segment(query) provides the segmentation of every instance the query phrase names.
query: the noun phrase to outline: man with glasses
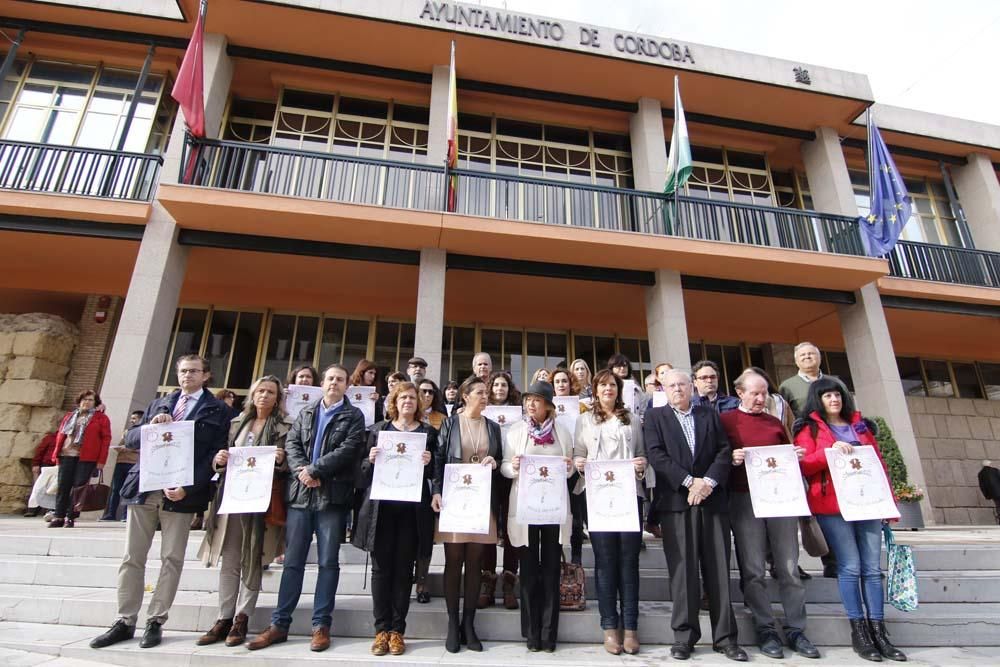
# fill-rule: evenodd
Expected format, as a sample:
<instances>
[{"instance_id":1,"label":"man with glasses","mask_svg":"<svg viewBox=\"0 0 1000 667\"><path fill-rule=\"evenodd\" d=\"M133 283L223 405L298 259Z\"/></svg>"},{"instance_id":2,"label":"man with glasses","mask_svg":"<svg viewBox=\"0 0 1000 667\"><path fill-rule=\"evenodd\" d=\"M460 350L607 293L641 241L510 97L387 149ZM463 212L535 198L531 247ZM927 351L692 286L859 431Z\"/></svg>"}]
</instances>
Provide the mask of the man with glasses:
<instances>
[{"instance_id":1,"label":"man with glasses","mask_svg":"<svg viewBox=\"0 0 1000 667\"><path fill-rule=\"evenodd\" d=\"M204 386L210 374L208 361L200 355L181 355L175 366L180 389L152 402L145 411L145 417L126 433L125 446L130 450L140 450L142 425L187 421L195 421L194 464L193 485L139 493L139 473L143 460L132 467L122 485L121 496L129 505L126 524L126 552L118 572L118 619L110 629L89 643L92 648L101 648L132 638L145 589L145 564L157 527L161 527L161 568L147 613L147 623L139 647L146 648L157 646L162 640L162 626L166 621L179 584L192 519L197 512L205 510L211 498L212 459L226 444L229 426L229 411Z\"/></svg>"},{"instance_id":2,"label":"man with glasses","mask_svg":"<svg viewBox=\"0 0 1000 667\"><path fill-rule=\"evenodd\" d=\"M722 395L718 393L720 378L719 366L715 362L708 360L701 360L694 365L693 370L694 382L697 393L696 404L712 407L720 414L727 411L737 409L740 403L738 397L727 395Z\"/></svg>"}]
</instances>

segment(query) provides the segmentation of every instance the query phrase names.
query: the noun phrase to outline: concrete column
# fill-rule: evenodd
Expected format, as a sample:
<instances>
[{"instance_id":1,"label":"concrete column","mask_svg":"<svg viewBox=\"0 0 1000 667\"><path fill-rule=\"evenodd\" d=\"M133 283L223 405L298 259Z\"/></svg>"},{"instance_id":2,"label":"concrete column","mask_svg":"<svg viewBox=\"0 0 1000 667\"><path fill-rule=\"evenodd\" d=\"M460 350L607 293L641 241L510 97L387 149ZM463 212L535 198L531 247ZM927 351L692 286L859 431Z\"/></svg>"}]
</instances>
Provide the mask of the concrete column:
<instances>
[{"instance_id":1,"label":"concrete column","mask_svg":"<svg viewBox=\"0 0 1000 667\"><path fill-rule=\"evenodd\" d=\"M117 428L126 423L130 411L145 408L154 397L171 336L171 328L185 274L188 249L177 244L178 228L175 222L159 203L154 202L152 215L146 226L105 373L102 395L110 420Z\"/></svg>"},{"instance_id":2,"label":"concrete column","mask_svg":"<svg viewBox=\"0 0 1000 667\"><path fill-rule=\"evenodd\" d=\"M427 377L439 383L441 367L446 277L446 251L438 248L422 248L420 257L414 351L415 355L423 358L428 362Z\"/></svg>"},{"instance_id":3,"label":"concrete column","mask_svg":"<svg viewBox=\"0 0 1000 667\"><path fill-rule=\"evenodd\" d=\"M667 155L662 113L660 101L652 98L641 98L638 102L638 110L630 119L630 138L635 188L639 190L661 192L665 184L667 167Z\"/></svg>"},{"instance_id":4,"label":"concrete column","mask_svg":"<svg viewBox=\"0 0 1000 667\"><path fill-rule=\"evenodd\" d=\"M437 65L433 69L431 92L431 102L429 116L427 164L442 167L447 156L447 121L449 77L449 65Z\"/></svg>"},{"instance_id":5,"label":"concrete column","mask_svg":"<svg viewBox=\"0 0 1000 667\"><path fill-rule=\"evenodd\" d=\"M654 365L663 362L671 363L675 368L690 369L692 364L690 353L680 272L660 268L656 273L655 285L645 288L646 316L651 361Z\"/></svg>"},{"instance_id":6,"label":"concrete column","mask_svg":"<svg viewBox=\"0 0 1000 667\"><path fill-rule=\"evenodd\" d=\"M817 211L854 217L858 215L858 211L849 174L837 132L831 128L821 127L816 130L816 140L803 142L801 149L812 199Z\"/></svg>"},{"instance_id":7,"label":"concrete column","mask_svg":"<svg viewBox=\"0 0 1000 667\"><path fill-rule=\"evenodd\" d=\"M857 401L866 416L881 416L888 422L906 464L910 482L926 490L924 473L906 400L900 380L891 338L876 283L870 283L855 292L856 304L838 307L840 320ZM925 521L933 523L933 513L927 494L921 504Z\"/></svg>"},{"instance_id":8,"label":"concrete column","mask_svg":"<svg viewBox=\"0 0 1000 667\"><path fill-rule=\"evenodd\" d=\"M227 40L226 35L216 34L206 34L204 48L204 68L205 130L208 138L219 138L222 127L223 115L228 101L233 71L233 62L226 52ZM179 111L172 130L164 156L164 162L159 181L166 183L178 183L179 178L186 125L183 118L183 112Z\"/></svg>"},{"instance_id":9,"label":"concrete column","mask_svg":"<svg viewBox=\"0 0 1000 667\"><path fill-rule=\"evenodd\" d=\"M981 153L968 155L966 165L952 170L954 185L974 240L975 245L978 249L1000 252L1000 182L989 158Z\"/></svg>"}]
</instances>

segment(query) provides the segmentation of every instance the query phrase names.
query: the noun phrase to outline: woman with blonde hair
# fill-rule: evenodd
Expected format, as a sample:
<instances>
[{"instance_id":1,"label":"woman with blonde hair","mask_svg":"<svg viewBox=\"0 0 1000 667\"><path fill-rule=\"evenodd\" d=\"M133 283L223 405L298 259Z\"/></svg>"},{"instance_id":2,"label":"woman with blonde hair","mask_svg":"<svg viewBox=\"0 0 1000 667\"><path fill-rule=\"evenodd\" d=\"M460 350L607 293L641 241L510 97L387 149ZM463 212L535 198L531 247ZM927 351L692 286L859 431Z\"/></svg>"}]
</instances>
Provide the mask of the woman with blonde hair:
<instances>
[{"instance_id":1,"label":"woman with blonde hair","mask_svg":"<svg viewBox=\"0 0 1000 667\"><path fill-rule=\"evenodd\" d=\"M196 642L199 647L224 640L227 646L238 646L246 640L248 620L254 613L261 588L262 570L278 555L284 544L284 504L282 491L288 472L284 449L286 436L292 424L284 412L284 390L279 378L269 374L256 380L249 389L243 412L231 421L227 449L220 450L213 460L213 467L220 476L219 487L206 515L205 535L198 555L207 568L221 563L219 575L219 617L211 629ZM263 513L225 515L218 512L225 490L227 463L232 449L251 446L272 446L277 448L271 506Z\"/></svg>"},{"instance_id":2,"label":"woman with blonde hair","mask_svg":"<svg viewBox=\"0 0 1000 667\"><path fill-rule=\"evenodd\" d=\"M580 387L580 391L579 396L583 399L590 399L592 395L592 390L591 385L593 376L591 370L587 361L581 358L576 358L569 367L573 375L577 380Z\"/></svg>"},{"instance_id":3,"label":"woman with blonde hair","mask_svg":"<svg viewBox=\"0 0 1000 667\"><path fill-rule=\"evenodd\" d=\"M548 369L543 367L536 370L532 376L530 384L531 386L539 382L545 382L551 384L551 380L552 372Z\"/></svg>"}]
</instances>

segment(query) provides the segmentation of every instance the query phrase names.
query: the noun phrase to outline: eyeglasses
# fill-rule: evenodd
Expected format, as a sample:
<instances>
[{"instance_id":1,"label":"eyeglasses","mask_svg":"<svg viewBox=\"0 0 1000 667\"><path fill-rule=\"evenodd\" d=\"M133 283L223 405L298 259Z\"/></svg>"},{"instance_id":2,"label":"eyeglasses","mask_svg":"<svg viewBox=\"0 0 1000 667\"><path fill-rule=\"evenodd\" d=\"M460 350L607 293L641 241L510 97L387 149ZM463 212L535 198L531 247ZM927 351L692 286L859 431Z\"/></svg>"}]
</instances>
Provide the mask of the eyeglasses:
<instances>
[{"instance_id":1,"label":"eyeglasses","mask_svg":"<svg viewBox=\"0 0 1000 667\"><path fill-rule=\"evenodd\" d=\"M435 390L431 389L422 389L421 388L420 393L428 395L433 395Z\"/></svg>"},{"instance_id":2,"label":"eyeglasses","mask_svg":"<svg viewBox=\"0 0 1000 667\"><path fill-rule=\"evenodd\" d=\"M205 372L204 369L194 368L185 368L181 369L177 369L177 375L198 374Z\"/></svg>"}]
</instances>

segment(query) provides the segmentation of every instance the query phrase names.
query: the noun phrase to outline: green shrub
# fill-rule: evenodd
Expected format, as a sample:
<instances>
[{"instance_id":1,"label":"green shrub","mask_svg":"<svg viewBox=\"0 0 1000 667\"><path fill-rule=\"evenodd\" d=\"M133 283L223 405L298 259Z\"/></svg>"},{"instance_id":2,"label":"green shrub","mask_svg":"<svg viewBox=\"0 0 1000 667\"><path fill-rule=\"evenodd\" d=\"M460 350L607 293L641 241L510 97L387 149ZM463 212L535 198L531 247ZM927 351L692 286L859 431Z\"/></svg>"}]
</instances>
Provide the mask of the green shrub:
<instances>
[{"instance_id":1,"label":"green shrub","mask_svg":"<svg viewBox=\"0 0 1000 667\"><path fill-rule=\"evenodd\" d=\"M876 424L878 431L876 438L881 454L887 465L891 484L897 499L903 502L916 502L923 498L923 490L909 483L906 465L890 428L886 421L880 417L872 417L872 421Z\"/></svg>"}]
</instances>

